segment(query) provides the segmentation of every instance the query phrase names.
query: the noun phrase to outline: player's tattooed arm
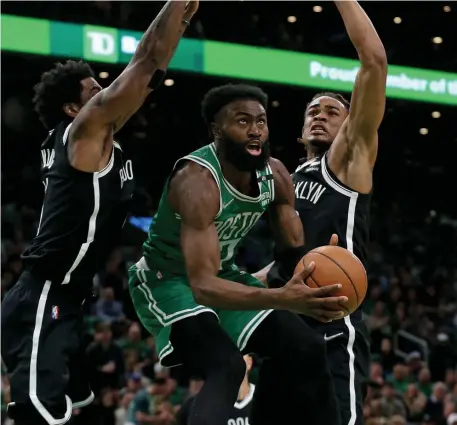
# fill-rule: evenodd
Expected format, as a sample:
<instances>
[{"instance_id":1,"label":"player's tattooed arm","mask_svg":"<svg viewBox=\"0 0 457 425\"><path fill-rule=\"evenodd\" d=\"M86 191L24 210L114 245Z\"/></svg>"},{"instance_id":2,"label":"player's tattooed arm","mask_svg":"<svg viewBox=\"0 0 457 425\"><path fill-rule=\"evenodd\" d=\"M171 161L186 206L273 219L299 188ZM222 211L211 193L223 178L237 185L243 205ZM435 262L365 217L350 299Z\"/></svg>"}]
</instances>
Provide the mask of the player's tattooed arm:
<instances>
[{"instance_id":1,"label":"player's tattooed arm","mask_svg":"<svg viewBox=\"0 0 457 425\"><path fill-rule=\"evenodd\" d=\"M157 76L163 75L190 20L198 8L198 1L177 1L169 0L161 10L142 37L130 62L124 70L112 84L93 97L81 110L75 118L69 134L69 160L74 167L83 171L91 172L98 171L106 165L109 160L112 147L112 137L140 107L152 89Z\"/></svg>"},{"instance_id":2,"label":"player's tattooed arm","mask_svg":"<svg viewBox=\"0 0 457 425\"><path fill-rule=\"evenodd\" d=\"M335 140L329 153L330 166L334 170L339 168L339 163L343 162L349 167L356 168L352 171L353 176L348 178L346 182L351 188L363 192L371 190L371 182L368 188L359 184L359 180L370 180L365 176L370 175L376 160L378 144L378 137L377 132L383 118L385 109L385 97L388 63L385 49L371 21L357 1L353 0L335 1L335 2L345 25L348 35L357 51L360 61L360 68L357 74L352 95L349 115ZM346 172L352 172L349 168Z\"/></svg>"},{"instance_id":3,"label":"player's tattooed arm","mask_svg":"<svg viewBox=\"0 0 457 425\"><path fill-rule=\"evenodd\" d=\"M185 262L187 273L195 299L200 304L212 307L242 310L250 310L274 308L282 308L280 291L251 287L216 277L220 268L220 249L218 235L215 224L215 219L220 207L220 196L219 189L209 170L193 162L189 162L173 176L170 182L168 199L173 209L181 217L181 247Z\"/></svg>"}]
</instances>

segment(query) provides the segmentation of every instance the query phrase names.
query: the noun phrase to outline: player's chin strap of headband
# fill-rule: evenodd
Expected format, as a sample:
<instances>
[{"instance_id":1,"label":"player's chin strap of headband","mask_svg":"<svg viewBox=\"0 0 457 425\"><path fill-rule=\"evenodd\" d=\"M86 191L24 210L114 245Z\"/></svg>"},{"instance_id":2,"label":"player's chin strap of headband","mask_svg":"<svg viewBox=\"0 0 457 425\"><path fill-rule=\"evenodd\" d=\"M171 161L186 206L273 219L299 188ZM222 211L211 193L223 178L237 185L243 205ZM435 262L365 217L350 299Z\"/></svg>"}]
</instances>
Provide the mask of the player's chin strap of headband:
<instances>
[{"instance_id":1,"label":"player's chin strap of headband","mask_svg":"<svg viewBox=\"0 0 457 425\"><path fill-rule=\"evenodd\" d=\"M299 246L301 247L288 248L280 250L275 250L275 262L268 273L267 278L268 286L277 288L283 286L290 280L294 273L295 268L302 258L309 250L304 246Z\"/></svg>"}]
</instances>

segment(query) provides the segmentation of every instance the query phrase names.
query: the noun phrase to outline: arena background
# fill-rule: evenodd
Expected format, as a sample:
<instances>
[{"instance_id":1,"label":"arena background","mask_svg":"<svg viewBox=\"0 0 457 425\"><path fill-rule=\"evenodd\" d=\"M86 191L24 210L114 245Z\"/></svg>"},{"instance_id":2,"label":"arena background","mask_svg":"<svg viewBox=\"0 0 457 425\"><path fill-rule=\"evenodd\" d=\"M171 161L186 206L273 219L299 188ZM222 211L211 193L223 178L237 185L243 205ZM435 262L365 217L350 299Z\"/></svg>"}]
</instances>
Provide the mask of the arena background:
<instances>
[{"instance_id":1,"label":"arena background","mask_svg":"<svg viewBox=\"0 0 457 425\"><path fill-rule=\"evenodd\" d=\"M386 47L391 75L385 118L380 130L379 154L374 179L369 273L370 287L364 307L372 339L373 362L369 396L366 403L367 424L399 425L404 424L457 425L457 172L455 166L457 151L456 109L457 103L457 3L433 2L362 2ZM162 370L155 362L154 342L138 325L126 289L126 268L139 258L139 248L158 201L165 180L175 160L206 142L206 132L200 116L200 102L207 89L227 82L244 81L261 86L270 95L269 122L273 153L292 171L305 152L295 139L300 135L305 104L316 91L331 89L350 97L351 81L337 81L358 65L341 59L358 59L333 2L202 2L168 73L166 83L150 97L118 137L124 148L134 151L137 188L131 217L123 233L123 245L114 250L107 264L94 279L97 296L87 308L87 349L92 362L96 402L84 412L75 412L75 423L124 425L135 406L133 400L153 390L148 399L150 413L159 425L172 425L174 412L201 385L182 369ZM40 144L46 135L31 107L32 87L54 62L72 57L89 59L105 87L121 72L141 34L162 6L162 2L2 2L2 276L2 298L21 273L20 253L35 234L43 192L39 176ZM239 265L253 272L271 260L271 244L265 223L261 222L239 252ZM2 374L2 424L9 395L7 378ZM111 373L99 372L100 366L112 361L117 365ZM170 413L165 420L156 419L163 410ZM335 68L325 77L323 66Z\"/></svg>"}]
</instances>

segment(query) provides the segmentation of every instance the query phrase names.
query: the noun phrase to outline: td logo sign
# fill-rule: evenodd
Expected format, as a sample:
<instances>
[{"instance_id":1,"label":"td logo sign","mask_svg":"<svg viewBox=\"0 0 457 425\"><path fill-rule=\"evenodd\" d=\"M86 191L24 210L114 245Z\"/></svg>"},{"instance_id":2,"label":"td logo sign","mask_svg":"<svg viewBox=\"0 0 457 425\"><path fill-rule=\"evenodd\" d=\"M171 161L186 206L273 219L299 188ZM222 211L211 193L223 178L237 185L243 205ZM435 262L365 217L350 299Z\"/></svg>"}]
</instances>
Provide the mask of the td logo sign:
<instances>
[{"instance_id":1,"label":"td logo sign","mask_svg":"<svg viewBox=\"0 0 457 425\"><path fill-rule=\"evenodd\" d=\"M113 28L95 26L85 25L84 28L84 58L90 60L101 62L117 63L118 59L118 38L117 29Z\"/></svg>"}]
</instances>

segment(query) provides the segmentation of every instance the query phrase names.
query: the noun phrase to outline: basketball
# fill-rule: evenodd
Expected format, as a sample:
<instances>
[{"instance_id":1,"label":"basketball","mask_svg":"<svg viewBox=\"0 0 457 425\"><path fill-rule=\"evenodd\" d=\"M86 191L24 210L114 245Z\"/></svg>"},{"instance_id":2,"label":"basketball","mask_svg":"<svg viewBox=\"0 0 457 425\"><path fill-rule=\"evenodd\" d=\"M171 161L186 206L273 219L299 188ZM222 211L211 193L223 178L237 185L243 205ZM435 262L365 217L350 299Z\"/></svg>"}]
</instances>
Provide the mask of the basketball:
<instances>
[{"instance_id":1,"label":"basketball","mask_svg":"<svg viewBox=\"0 0 457 425\"><path fill-rule=\"evenodd\" d=\"M295 274L303 270L310 262L314 261L315 268L312 274L307 278L305 282L309 287L314 288L331 285L339 283L343 286L334 296L348 296L345 310L347 316L355 311L361 304L366 296L367 288L367 276L365 268L359 259L348 250L341 247L328 245L316 248L306 254L298 264L295 269Z\"/></svg>"}]
</instances>

